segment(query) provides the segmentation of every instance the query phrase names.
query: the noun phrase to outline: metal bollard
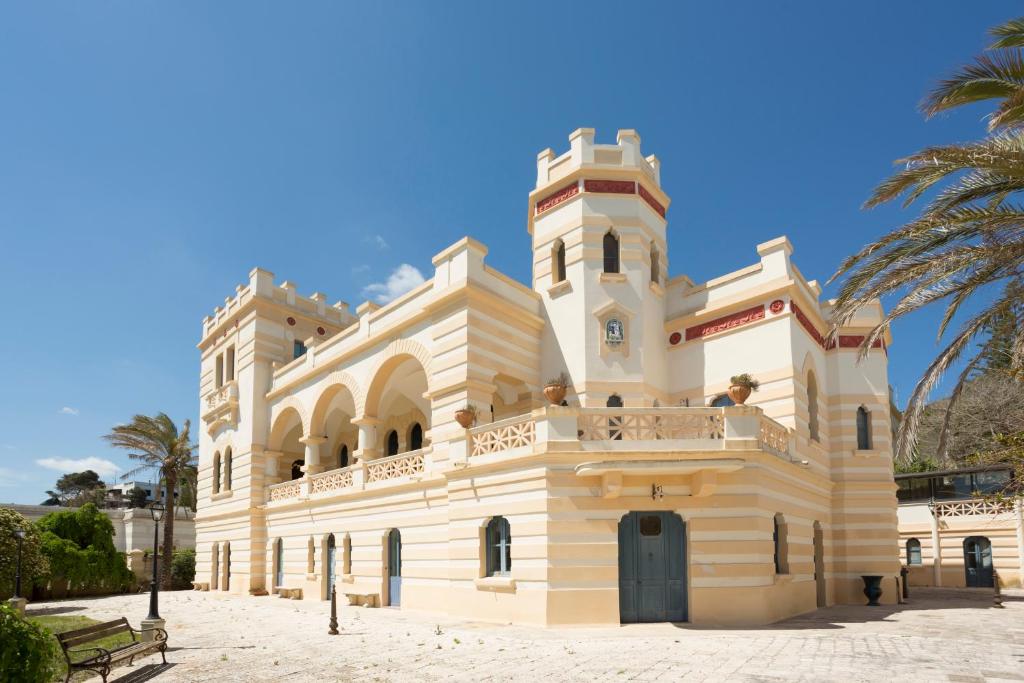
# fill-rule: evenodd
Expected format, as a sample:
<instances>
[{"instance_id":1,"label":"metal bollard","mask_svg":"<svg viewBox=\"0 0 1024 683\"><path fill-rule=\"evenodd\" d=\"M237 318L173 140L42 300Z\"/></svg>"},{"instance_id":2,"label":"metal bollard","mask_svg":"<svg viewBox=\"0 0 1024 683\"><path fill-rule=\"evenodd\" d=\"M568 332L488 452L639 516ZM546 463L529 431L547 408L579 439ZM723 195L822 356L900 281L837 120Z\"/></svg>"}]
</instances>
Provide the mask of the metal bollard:
<instances>
[{"instance_id":1,"label":"metal bollard","mask_svg":"<svg viewBox=\"0 0 1024 683\"><path fill-rule=\"evenodd\" d=\"M904 600L910 599L909 598L908 584L909 568L903 565L900 570L900 574L902 585L902 596Z\"/></svg>"},{"instance_id":2,"label":"metal bollard","mask_svg":"<svg viewBox=\"0 0 1024 683\"><path fill-rule=\"evenodd\" d=\"M331 597L331 614L328 633L331 635L337 635L339 634L336 610L336 589L332 584Z\"/></svg>"},{"instance_id":3,"label":"metal bollard","mask_svg":"<svg viewBox=\"0 0 1024 683\"><path fill-rule=\"evenodd\" d=\"M998 572L994 567L993 570L993 584L994 588L993 605L996 608L1006 608L1002 603L1001 590Z\"/></svg>"}]
</instances>

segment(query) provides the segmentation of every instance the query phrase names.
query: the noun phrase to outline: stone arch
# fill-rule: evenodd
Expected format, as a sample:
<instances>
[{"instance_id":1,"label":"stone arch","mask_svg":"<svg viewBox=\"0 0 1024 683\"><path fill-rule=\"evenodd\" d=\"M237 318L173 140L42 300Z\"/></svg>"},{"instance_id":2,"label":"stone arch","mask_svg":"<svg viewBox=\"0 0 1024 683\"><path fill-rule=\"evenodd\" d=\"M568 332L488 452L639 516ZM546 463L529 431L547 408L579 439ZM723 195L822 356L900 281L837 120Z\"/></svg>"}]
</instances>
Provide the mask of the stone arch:
<instances>
[{"instance_id":1,"label":"stone arch","mask_svg":"<svg viewBox=\"0 0 1024 683\"><path fill-rule=\"evenodd\" d=\"M298 415L302 428L302 433L307 435L310 422L308 413L305 407L298 397L294 396L290 396L279 403L272 407L270 420L271 428L270 439L267 441L272 449L277 449L281 443L274 444L275 430L285 423L281 420L289 411L293 411ZM283 434L277 435L279 440L283 437Z\"/></svg>"},{"instance_id":2,"label":"stone arch","mask_svg":"<svg viewBox=\"0 0 1024 683\"><path fill-rule=\"evenodd\" d=\"M376 417L377 406L384 388L393 370L406 360L411 358L417 361L423 368L429 392L432 384L432 356L428 349L419 342L409 339L400 339L393 341L386 347L373 371L368 375L370 379L365 393L357 399L356 405L358 417Z\"/></svg>"},{"instance_id":3,"label":"stone arch","mask_svg":"<svg viewBox=\"0 0 1024 683\"><path fill-rule=\"evenodd\" d=\"M348 373L343 371L335 371L319 383L323 387L318 396L308 422L309 434L316 435L323 435L324 425L332 399L342 390L347 390L353 399L354 409L358 413L365 402L364 392L356 379Z\"/></svg>"}]
</instances>

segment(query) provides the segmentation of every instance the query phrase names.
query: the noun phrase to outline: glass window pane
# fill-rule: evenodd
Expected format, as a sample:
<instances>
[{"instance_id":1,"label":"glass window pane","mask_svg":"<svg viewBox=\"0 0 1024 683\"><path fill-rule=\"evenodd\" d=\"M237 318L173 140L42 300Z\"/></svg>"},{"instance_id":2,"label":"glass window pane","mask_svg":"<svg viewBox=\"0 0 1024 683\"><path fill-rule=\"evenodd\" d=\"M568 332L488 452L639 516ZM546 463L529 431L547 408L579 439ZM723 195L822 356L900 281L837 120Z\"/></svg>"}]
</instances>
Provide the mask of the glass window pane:
<instances>
[{"instance_id":1,"label":"glass window pane","mask_svg":"<svg viewBox=\"0 0 1024 683\"><path fill-rule=\"evenodd\" d=\"M651 515L641 517L640 522L640 533L644 536L657 536L661 534L661 517Z\"/></svg>"}]
</instances>

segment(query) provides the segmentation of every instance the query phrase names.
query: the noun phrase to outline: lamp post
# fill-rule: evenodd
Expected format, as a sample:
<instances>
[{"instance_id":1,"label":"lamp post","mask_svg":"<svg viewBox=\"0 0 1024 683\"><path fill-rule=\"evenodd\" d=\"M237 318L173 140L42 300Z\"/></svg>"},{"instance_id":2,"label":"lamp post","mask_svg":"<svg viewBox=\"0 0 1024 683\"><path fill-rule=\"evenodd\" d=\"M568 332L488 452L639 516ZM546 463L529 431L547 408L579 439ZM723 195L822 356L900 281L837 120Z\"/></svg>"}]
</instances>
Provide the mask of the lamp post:
<instances>
[{"instance_id":1,"label":"lamp post","mask_svg":"<svg viewBox=\"0 0 1024 683\"><path fill-rule=\"evenodd\" d=\"M21 596L21 573L22 545L26 534L25 530L18 528L13 533L17 541L17 555L14 594L7 602L14 610L23 615L25 611L27 600Z\"/></svg>"},{"instance_id":2,"label":"lamp post","mask_svg":"<svg viewBox=\"0 0 1024 683\"><path fill-rule=\"evenodd\" d=\"M165 513L165 509L163 505L157 502L150 505L150 511L154 524L154 542L153 571L151 584L149 614L142 622L142 636L144 641L152 641L157 629L163 629L166 621L160 617L158 611L158 595L159 539L159 523Z\"/></svg>"}]
</instances>

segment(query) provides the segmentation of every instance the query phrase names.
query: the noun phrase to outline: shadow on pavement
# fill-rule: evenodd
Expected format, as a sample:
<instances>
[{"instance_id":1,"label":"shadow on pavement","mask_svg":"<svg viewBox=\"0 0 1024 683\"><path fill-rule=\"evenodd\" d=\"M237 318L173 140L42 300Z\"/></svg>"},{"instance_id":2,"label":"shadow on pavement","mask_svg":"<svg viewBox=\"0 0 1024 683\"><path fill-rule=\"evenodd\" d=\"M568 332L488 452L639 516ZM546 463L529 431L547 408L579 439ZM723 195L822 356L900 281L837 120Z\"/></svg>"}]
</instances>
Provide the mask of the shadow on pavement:
<instances>
[{"instance_id":1,"label":"shadow on pavement","mask_svg":"<svg viewBox=\"0 0 1024 683\"><path fill-rule=\"evenodd\" d=\"M159 663L155 664L148 664L134 669L115 679L109 679L111 683L134 683L152 680L160 674L168 671L176 665L173 663Z\"/></svg>"}]
</instances>

